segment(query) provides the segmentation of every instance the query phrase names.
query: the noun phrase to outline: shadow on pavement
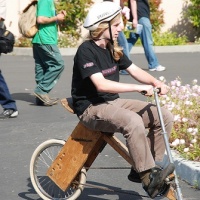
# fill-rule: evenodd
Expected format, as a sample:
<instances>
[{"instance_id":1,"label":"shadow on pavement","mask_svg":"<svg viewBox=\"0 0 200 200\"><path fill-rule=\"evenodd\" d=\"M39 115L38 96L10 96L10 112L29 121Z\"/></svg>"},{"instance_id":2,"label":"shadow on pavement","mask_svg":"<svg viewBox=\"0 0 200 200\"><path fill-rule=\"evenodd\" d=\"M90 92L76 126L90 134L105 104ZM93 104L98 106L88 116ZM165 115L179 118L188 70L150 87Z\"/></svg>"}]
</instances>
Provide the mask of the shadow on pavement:
<instances>
[{"instance_id":1,"label":"shadow on pavement","mask_svg":"<svg viewBox=\"0 0 200 200\"><path fill-rule=\"evenodd\" d=\"M13 99L18 100L29 102L35 104L35 98L32 94L28 93L13 93L12 95Z\"/></svg>"},{"instance_id":2,"label":"shadow on pavement","mask_svg":"<svg viewBox=\"0 0 200 200\"><path fill-rule=\"evenodd\" d=\"M86 185L87 184L91 184L95 186L96 187L94 188L90 186L86 186L78 199L81 200L109 200L112 195L113 195L117 196L117 200L124 200L124 199L128 200L132 200L132 199L136 200L140 200L144 199L139 194L139 193L133 191L123 190L121 188L95 182L91 181L87 181ZM28 200L42 200L39 196L35 191L30 180L30 178L28 178L27 181L28 191L19 193L18 195L21 199ZM108 188L106 189L99 189L101 188ZM100 188L95 188L97 187L99 187Z\"/></svg>"}]
</instances>

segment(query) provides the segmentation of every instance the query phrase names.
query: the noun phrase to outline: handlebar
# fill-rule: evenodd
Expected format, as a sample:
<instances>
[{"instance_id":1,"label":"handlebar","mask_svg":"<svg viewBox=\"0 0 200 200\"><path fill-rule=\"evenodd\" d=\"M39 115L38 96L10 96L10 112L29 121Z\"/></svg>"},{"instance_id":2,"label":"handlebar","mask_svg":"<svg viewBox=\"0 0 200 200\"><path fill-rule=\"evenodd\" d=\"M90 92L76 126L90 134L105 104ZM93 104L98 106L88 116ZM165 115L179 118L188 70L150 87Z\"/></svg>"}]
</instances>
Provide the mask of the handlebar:
<instances>
[{"instance_id":1,"label":"handlebar","mask_svg":"<svg viewBox=\"0 0 200 200\"><path fill-rule=\"evenodd\" d=\"M153 90L157 90L158 95L160 92L161 94L161 88L153 88ZM148 92L144 90L140 92L142 95L146 95L147 93Z\"/></svg>"}]
</instances>

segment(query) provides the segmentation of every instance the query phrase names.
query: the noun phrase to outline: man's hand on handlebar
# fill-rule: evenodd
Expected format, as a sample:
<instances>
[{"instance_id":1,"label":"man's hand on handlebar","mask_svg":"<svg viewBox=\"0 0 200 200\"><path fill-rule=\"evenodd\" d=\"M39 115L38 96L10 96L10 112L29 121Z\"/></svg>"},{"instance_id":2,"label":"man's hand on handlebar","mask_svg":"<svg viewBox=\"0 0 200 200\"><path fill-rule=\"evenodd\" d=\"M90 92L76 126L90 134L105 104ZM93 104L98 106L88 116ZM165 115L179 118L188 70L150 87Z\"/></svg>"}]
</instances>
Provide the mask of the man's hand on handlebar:
<instances>
[{"instance_id":1,"label":"man's hand on handlebar","mask_svg":"<svg viewBox=\"0 0 200 200\"><path fill-rule=\"evenodd\" d=\"M153 86L149 85L141 85L141 89L140 93L143 95L148 96L152 96L153 94Z\"/></svg>"},{"instance_id":2,"label":"man's hand on handlebar","mask_svg":"<svg viewBox=\"0 0 200 200\"><path fill-rule=\"evenodd\" d=\"M146 96L152 96L153 94L153 86L149 85L143 85L141 89L143 89L139 92L142 94ZM158 93L160 96L163 95L167 94L167 93L169 90L169 86L165 85L167 84L161 83L163 84L158 85L160 86L154 87L158 89Z\"/></svg>"},{"instance_id":3,"label":"man's hand on handlebar","mask_svg":"<svg viewBox=\"0 0 200 200\"><path fill-rule=\"evenodd\" d=\"M163 95L167 94L170 88L170 87L165 84L161 84L159 88L160 88L160 92L159 95ZM158 87L157 86L157 88L158 88Z\"/></svg>"}]
</instances>

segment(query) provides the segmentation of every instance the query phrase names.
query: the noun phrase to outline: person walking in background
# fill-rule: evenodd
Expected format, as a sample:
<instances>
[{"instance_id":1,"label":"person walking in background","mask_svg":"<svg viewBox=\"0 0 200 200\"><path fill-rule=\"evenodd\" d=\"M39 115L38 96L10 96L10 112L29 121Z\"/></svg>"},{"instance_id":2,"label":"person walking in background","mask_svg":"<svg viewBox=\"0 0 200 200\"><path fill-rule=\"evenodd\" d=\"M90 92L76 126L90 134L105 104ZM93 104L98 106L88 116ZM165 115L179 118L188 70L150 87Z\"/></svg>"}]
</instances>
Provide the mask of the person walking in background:
<instances>
[{"instance_id":1,"label":"person walking in background","mask_svg":"<svg viewBox=\"0 0 200 200\"><path fill-rule=\"evenodd\" d=\"M18 116L18 112L15 100L11 97L11 95L9 91L9 89L5 80L2 74L1 68L0 70L0 103L3 109L3 111L0 115L0 119L13 118ZM5 29L5 25L4 22L6 18L6 0L0 0L0 28L1 28ZM1 56L1 51L0 54Z\"/></svg>"},{"instance_id":2,"label":"person walking in background","mask_svg":"<svg viewBox=\"0 0 200 200\"><path fill-rule=\"evenodd\" d=\"M125 54L130 60L129 46L125 35L123 31L122 30L119 34L118 39L117 39L119 44L123 49L123 53L125 53ZM116 4L121 6L122 8L122 13L125 19L126 20L124 21L129 20L130 16L130 9L126 6L124 6L124 0L103 0L106 1L110 1L116 3ZM125 70L120 70L120 74L123 75L129 75L129 73ZM122 29L124 28L123 26Z\"/></svg>"},{"instance_id":3,"label":"person walking in background","mask_svg":"<svg viewBox=\"0 0 200 200\"><path fill-rule=\"evenodd\" d=\"M148 0L128 0L128 6L130 9L130 20L132 23L133 28L137 28L137 24L141 24L143 26L141 34L137 34L133 32L130 32L129 38L127 39L129 46L129 52L133 46L137 41L139 37L140 37L144 50L146 58L148 62L148 65L149 71L164 71L166 68L164 66L160 65L153 49L152 29L152 25L150 21L150 9L149 5Z\"/></svg>"},{"instance_id":4,"label":"person walking in background","mask_svg":"<svg viewBox=\"0 0 200 200\"><path fill-rule=\"evenodd\" d=\"M62 11L57 14L55 9L54 0L38 0L37 15L38 31L32 40L33 48L33 56L35 60L35 75L36 87L34 91L34 95L36 96L36 105L40 105L51 106L57 103L58 99L59 98L53 99L49 97L49 93L53 88L57 82L60 77L62 72L64 69L64 62L60 52L57 45L58 41L58 32L57 23L64 20L66 15L66 11Z\"/></svg>"}]
</instances>

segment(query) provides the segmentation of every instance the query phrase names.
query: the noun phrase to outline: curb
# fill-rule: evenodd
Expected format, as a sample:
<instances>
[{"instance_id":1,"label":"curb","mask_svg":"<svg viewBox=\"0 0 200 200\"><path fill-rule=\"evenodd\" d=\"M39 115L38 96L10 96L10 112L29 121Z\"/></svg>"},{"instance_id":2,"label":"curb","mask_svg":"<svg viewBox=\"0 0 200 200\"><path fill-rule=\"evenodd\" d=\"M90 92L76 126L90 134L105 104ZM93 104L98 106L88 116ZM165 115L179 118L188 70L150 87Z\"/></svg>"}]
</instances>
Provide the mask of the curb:
<instances>
[{"instance_id":1,"label":"curb","mask_svg":"<svg viewBox=\"0 0 200 200\"><path fill-rule=\"evenodd\" d=\"M178 177L182 180L195 187L196 188L200 189L200 162L190 161L186 160L178 154L173 150L171 150L172 155L176 170L176 173ZM164 158L161 165L164 166L166 166L169 162L169 160L167 155L165 152Z\"/></svg>"},{"instance_id":2,"label":"curb","mask_svg":"<svg viewBox=\"0 0 200 200\"><path fill-rule=\"evenodd\" d=\"M155 46L154 49L155 53L178 53L187 52L189 53L200 52L200 45L199 45L193 44L195 45L185 45L167 46ZM15 47L13 52L7 55L15 55L32 56L32 48L28 47L29 48L19 47ZM66 56L72 56L76 54L77 48L60 48L61 55ZM139 47L135 46L137 47L133 47L130 53L131 54L144 54L144 52L143 47Z\"/></svg>"}]
</instances>

